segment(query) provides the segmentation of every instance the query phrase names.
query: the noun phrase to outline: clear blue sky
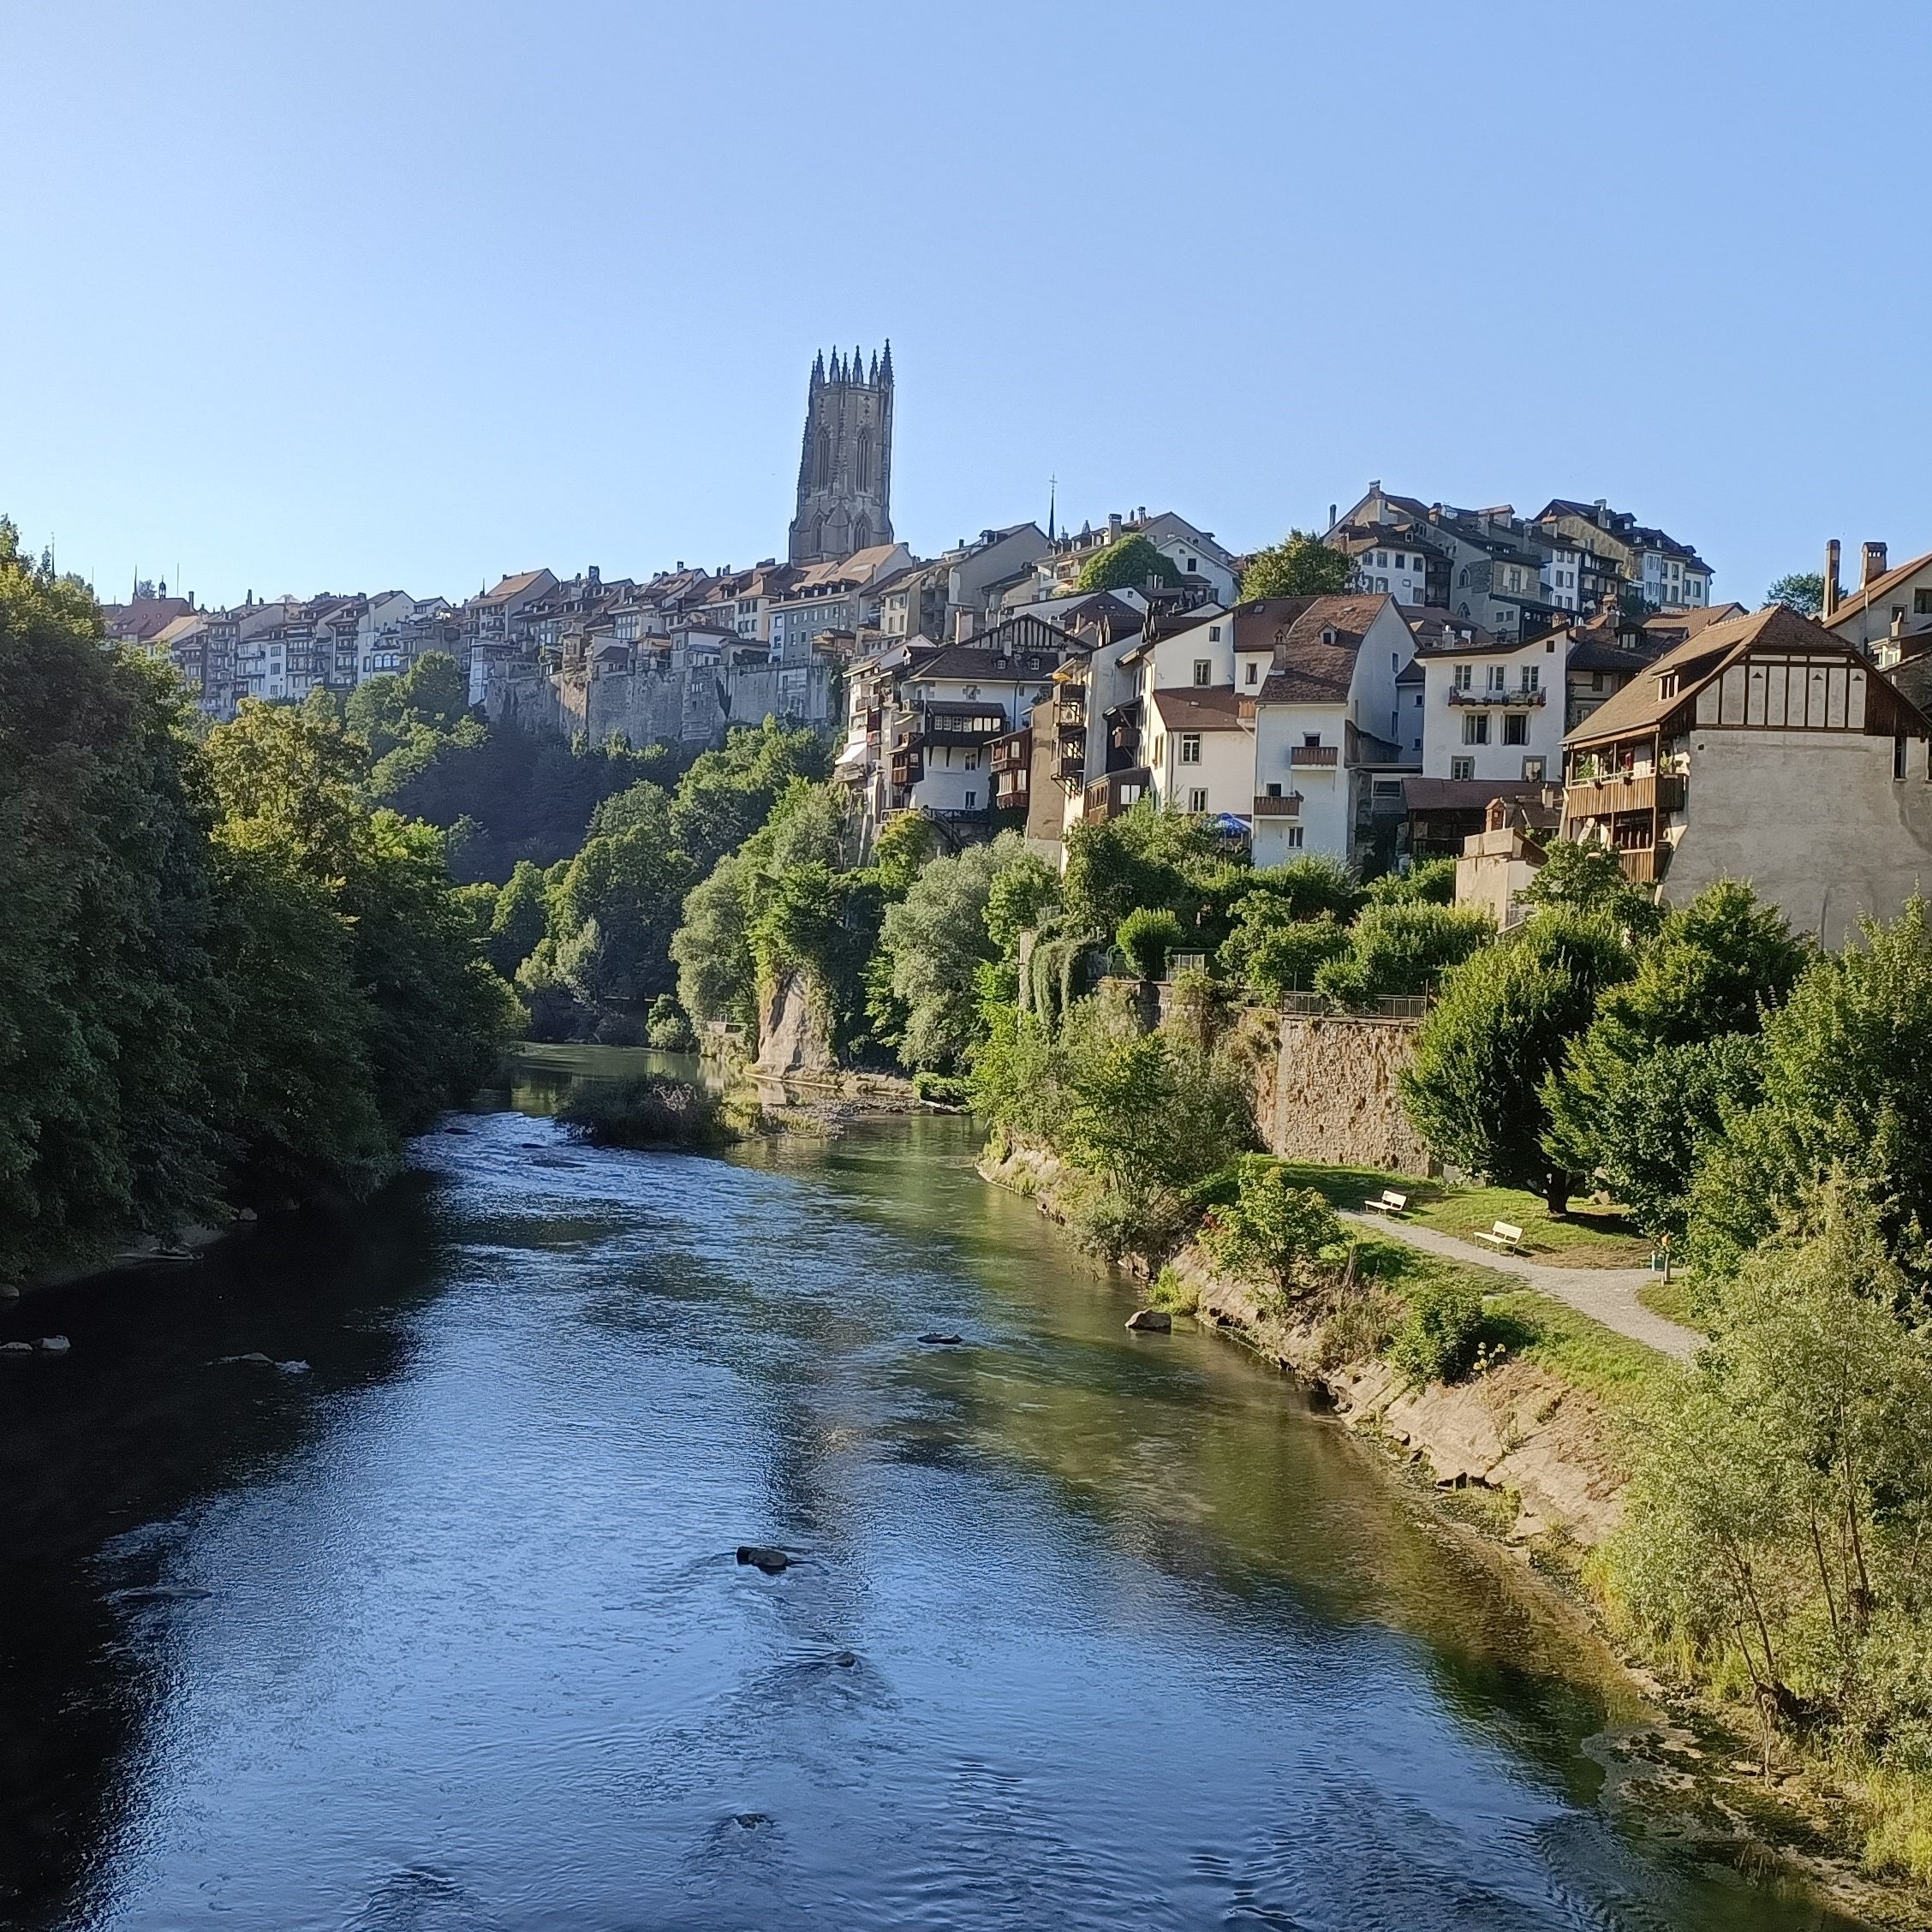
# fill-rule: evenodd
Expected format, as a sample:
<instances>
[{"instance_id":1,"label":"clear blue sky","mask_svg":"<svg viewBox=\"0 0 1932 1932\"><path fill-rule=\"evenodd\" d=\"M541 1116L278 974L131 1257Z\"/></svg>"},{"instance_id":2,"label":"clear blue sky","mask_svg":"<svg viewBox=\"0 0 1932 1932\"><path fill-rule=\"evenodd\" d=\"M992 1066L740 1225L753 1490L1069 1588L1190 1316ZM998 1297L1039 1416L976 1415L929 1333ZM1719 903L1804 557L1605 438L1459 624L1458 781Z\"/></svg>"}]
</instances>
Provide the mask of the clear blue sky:
<instances>
[{"instance_id":1,"label":"clear blue sky","mask_svg":"<svg viewBox=\"0 0 1932 1932\"><path fill-rule=\"evenodd\" d=\"M219 602L255 593L396 587L453 596L532 564L624 574L782 553L808 369L818 346L891 340L898 378L894 508L898 534L928 553L981 527L1045 513L1050 474L1070 519L1170 505L1243 548L1321 518L1368 481L1465 504L1601 495L1701 546L1724 594L1753 601L1781 569L1815 568L1827 535L1929 548L1927 147L1917 92L1932 65L1932 10L1921 4L757 4L475 0L0 0L9 98L0 143L11 234L0 287L0 509L116 596L138 566Z\"/></svg>"}]
</instances>

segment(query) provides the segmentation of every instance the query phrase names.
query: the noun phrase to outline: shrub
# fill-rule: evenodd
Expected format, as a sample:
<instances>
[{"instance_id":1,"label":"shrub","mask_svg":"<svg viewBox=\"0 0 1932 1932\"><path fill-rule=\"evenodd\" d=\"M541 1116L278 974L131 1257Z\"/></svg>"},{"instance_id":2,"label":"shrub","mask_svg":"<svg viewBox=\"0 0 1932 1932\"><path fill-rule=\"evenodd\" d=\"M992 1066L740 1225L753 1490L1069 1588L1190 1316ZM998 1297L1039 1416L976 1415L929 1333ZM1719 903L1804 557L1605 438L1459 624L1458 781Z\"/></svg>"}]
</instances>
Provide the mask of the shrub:
<instances>
[{"instance_id":1,"label":"shrub","mask_svg":"<svg viewBox=\"0 0 1932 1932\"><path fill-rule=\"evenodd\" d=\"M1318 919L1275 926L1248 941L1245 951L1245 976L1258 993L1276 1000L1287 992L1313 988L1318 972L1350 950L1349 933L1333 918L1325 915ZM1245 936L1238 932L1228 943L1225 953Z\"/></svg>"},{"instance_id":2,"label":"shrub","mask_svg":"<svg viewBox=\"0 0 1932 1932\"><path fill-rule=\"evenodd\" d=\"M716 1096L695 1086L653 1075L591 1087L572 1096L557 1113L558 1121L577 1137L595 1145L637 1148L717 1147L737 1139Z\"/></svg>"},{"instance_id":3,"label":"shrub","mask_svg":"<svg viewBox=\"0 0 1932 1932\"><path fill-rule=\"evenodd\" d=\"M1335 1212L1317 1191L1292 1187L1280 1165L1264 1157L1250 1155L1239 1162L1234 1200L1212 1210L1202 1228L1202 1243L1216 1267L1226 1273L1264 1285L1285 1300L1309 1284L1321 1263L1338 1259L1344 1233Z\"/></svg>"},{"instance_id":4,"label":"shrub","mask_svg":"<svg viewBox=\"0 0 1932 1932\"><path fill-rule=\"evenodd\" d=\"M1160 978L1169 953L1179 946L1185 934L1178 917L1169 909L1142 907L1130 911L1118 924L1115 943L1142 980Z\"/></svg>"},{"instance_id":5,"label":"shrub","mask_svg":"<svg viewBox=\"0 0 1932 1932\"><path fill-rule=\"evenodd\" d=\"M1148 1297L1150 1306L1173 1313L1192 1315L1198 1310L1201 1292L1196 1285L1185 1280L1170 1262L1161 1267L1152 1283Z\"/></svg>"},{"instance_id":6,"label":"shrub","mask_svg":"<svg viewBox=\"0 0 1932 1932\"><path fill-rule=\"evenodd\" d=\"M1407 1313L1397 1330L1388 1351L1391 1362L1412 1383L1459 1380L1475 1363L1483 1339L1484 1309L1481 1292L1460 1283L1440 1282L1421 1285L1410 1297Z\"/></svg>"},{"instance_id":7,"label":"shrub","mask_svg":"<svg viewBox=\"0 0 1932 1932\"><path fill-rule=\"evenodd\" d=\"M1373 1361L1388 1348L1400 1323L1404 1306L1398 1297L1376 1282L1362 1282L1338 1298L1334 1307L1321 1327L1316 1347L1316 1366L1325 1371L1349 1363Z\"/></svg>"},{"instance_id":8,"label":"shrub","mask_svg":"<svg viewBox=\"0 0 1932 1932\"><path fill-rule=\"evenodd\" d=\"M672 994L660 994L653 1003L647 1022L646 1040L653 1049L665 1052L688 1052L696 1050L696 1036L686 1016Z\"/></svg>"},{"instance_id":9,"label":"shrub","mask_svg":"<svg viewBox=\"0 0 1932 1932\"><path fill-rule=\"evenodd\" d=\"M968 1082L964 1079L944 1076L927 1070L921 1070L913 1076L912 1085L915 1094L921 1100L941 1105L964 1106L969 1097Z\"/></svg>"}]
</instances>

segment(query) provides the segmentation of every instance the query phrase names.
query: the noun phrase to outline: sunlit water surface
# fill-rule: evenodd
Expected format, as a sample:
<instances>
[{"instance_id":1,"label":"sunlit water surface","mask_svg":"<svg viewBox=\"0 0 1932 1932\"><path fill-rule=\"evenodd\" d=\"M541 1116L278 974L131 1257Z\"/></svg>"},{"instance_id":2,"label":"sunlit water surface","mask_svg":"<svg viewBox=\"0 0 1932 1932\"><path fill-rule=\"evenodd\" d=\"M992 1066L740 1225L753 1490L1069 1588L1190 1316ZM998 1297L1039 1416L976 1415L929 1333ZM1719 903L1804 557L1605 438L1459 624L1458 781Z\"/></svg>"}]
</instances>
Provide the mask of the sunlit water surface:
<instances>
[{"instance_id":1,"label":"sunlit water surface","mask_svg":"<svg viewBox=\"0 0 1932 1932\"><path fill-rule=\"evenodd\" d=\"M1637 1719L1601 1654L1486 1553L1440 1532L1392 1470L1259 1364L1213 1335L1128 1336L1128 1288L1096 1273L1028 1205L977 1180L963 1122L915 1119L716 1159L597 1152L569 1144L541 1114L560 1080L527 1076L512 1110L458 1116L418 1147L421 1172L351 1221L276 1225L200 1267L43 1295L0 1321L0 1333L68 1333L70 1357L0 1364L0 1923L24 1927L451 1932L782 1927L1478 1929L1819 1927L1839 1923L1640 1836L1599 1804L1603 1732ZM733 1559L741 1541L783 1545L795 1566L770 1577ZM306 1370L222 1361L255 1350Z\"/></svg>"}]
</instances>

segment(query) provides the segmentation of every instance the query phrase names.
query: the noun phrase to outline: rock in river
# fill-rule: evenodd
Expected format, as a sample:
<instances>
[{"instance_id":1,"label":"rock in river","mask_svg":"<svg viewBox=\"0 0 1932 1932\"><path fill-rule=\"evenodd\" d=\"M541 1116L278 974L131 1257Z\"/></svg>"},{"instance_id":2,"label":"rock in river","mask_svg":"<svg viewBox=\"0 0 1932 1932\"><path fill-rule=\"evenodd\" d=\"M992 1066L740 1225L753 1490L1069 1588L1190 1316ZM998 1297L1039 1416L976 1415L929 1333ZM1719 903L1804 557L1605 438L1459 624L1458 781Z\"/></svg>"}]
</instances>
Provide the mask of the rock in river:
<instances>
[{"instance_id":1,"label":"rock in river","mask_svg":"<svg viewBox=\"0 0 1932 1932\"><path fill-rule=\"evenodd\" d=\"M69 1339L63 1335L55 1335L44 1338L40 1340L39 1346L43 1352L51 1354L64 1354L69 1351L71 1345Z\"/></svg>"},{"instance_id":2,"label":"rock in river","mask_svg":"<svg viewBox=\"0 0 1932 1932\"><path fill-rule=\"evenodd\" d=\"M0 1357L20 1358L32 1356L35 1351L33 1343L15 1340L0 1344Z\"/></svg>"},{"instance_id":3,"label":"rock in river","mask_svg":"<svg viewBox=\"0 0 1932 1932\"><path fill-rule=\"evenodd\" d=\"M922 1345L959 1345L963 1340L961 1335L953 1333L929 1332L921 1335L918 1339Z\"/></svg>"},{"instance_id":4,"label":"rock in river","mask_svg":"<svg viewBox=\"0 0 1932 1932\"><path fill-rule=\"evenodd\" d=\"M1139 1332L1166 1333L1172 1330L1172 1317L1166 1310L1145 1308L1136 1310L1124 1323L1129 1330Z\"/></svg>"},{"instance_id":5,"label":"rock in river","mask_svg":"<svg viewBox=\"0 0 1932 1932\"><path fill-rule=\"evenodd\" d=\"M783 1550L773 1547L745 1545L737 1547L736 1553L736 1562L742 1565L755 1566L766 1575L775 1575L789 1567L790 1559Z\"/></svg>"}]
</instances>

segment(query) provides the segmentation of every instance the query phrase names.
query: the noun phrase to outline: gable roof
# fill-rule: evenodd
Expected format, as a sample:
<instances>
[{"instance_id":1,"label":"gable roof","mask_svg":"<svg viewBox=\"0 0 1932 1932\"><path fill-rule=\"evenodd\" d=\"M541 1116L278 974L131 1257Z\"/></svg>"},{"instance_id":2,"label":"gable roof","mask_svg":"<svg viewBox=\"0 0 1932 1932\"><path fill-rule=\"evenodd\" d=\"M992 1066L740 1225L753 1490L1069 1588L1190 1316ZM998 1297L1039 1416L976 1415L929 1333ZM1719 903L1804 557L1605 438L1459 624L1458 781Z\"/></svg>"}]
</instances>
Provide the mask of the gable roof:
<instances>
[{"instance_id":1,"label":"gable roof","mask_svg":"<svg viewBox=\"0 0 1932 1932\"><path fill-rule=\"evenodd\" d=\"M1238 730L1242 729L1237 692L1231 687L1178 686L1156 689L1153 695L1154 709L1168 731Z\"/></svg>"},{"instance_id":2,"label":"gable roof","mask_svg":"<svg viewBox=\"0 0 1932 1932\"><path fill-rule=\"evenodd\" d=\"M1842 594L1838 607L1830 617L1819 619L1828 629L1854 616L1867 613L1873 604L1904 585L1914 575L1932 564L1932 552L1928 552L1889 569L1868 584Z\"/></svg>"},{"instance_id":3,"label":"gable roof","mask_svg":"<svg viewBox=\"0 0 1932 1932\"><path fill-rule=\"evenodd\" d=\"M1257 703L1345 703L1362 641L1384 608L1394 609L1392 599L1379 593L1297 597L1258 600L1237 605L1232 612L1237 650L1273 650L1273 665L1253 701Z\"/></svg>"},{"instance_id":4,"label":"gable roof","mask_svg":"<svg viewBox=\"0 0 1932 1932\"><path fill-rule=\"evenodd\" d=\"M1602 742L1653 730L1753 647L1760 646L1839 655L1861 669L1914 719L1921 736L1932 736L1932 725L1859 651L1823 627L1783 605L1774 603L1747 617L1711 625L1667 651L1565 736L1565 746ZM1661 695L1666 679L1675 679L1669 695Z\"/></svg>"}]
</instances>

